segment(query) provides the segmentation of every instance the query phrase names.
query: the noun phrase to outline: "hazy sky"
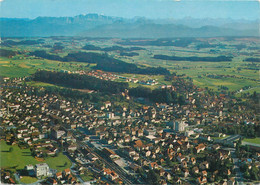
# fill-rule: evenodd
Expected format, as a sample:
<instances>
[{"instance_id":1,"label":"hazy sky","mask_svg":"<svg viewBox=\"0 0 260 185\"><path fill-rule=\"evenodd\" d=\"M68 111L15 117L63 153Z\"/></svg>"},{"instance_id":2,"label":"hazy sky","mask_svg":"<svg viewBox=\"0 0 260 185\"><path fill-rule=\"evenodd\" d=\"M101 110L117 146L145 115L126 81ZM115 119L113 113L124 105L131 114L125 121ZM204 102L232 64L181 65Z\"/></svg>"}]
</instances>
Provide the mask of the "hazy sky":
<instances>
[{"instance_id":1,"label":"hazy sky","mask_svg":"<svg viewBox=\"0 0 260 185\"><path fill-rule=\"evenodd\" d=\"M110 16L114 16L130 18L137 16L141 16L149 18L181 18L185 17L204 18L221 18L244 19L258 19L260 14L259 2L260 0L186 0L0 0L0 17L21 18L34 18L40 16L73 16L81 14L94 13L102 14Z\"/></svg>"}]
</instances>

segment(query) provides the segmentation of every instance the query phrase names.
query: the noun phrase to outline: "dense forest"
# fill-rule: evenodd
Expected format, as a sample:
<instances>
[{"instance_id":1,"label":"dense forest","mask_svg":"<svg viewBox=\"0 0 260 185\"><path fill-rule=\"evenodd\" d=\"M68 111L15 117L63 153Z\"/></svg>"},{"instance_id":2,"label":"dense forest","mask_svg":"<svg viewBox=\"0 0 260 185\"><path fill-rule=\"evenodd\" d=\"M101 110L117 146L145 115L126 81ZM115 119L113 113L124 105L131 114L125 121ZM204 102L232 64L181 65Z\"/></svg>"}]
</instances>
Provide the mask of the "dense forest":
<instances>
[{"instance_id":1,"label":"dense forest","mask_svg":"<svg viewBox=\"0 0 260 185\"><path fill-rule=\"evenodd\" d=\"M138 86L139 87L129 89L129 94L130 96L147 98L151 100L150 101L161 103L169 103L167 104L174 103L178 103L182 105L185 104L185 97L181 95L178 96L176 92L175 91L171 91L167 89L156 89L152 90L149 88Z\"/></svg>"},{"instance_id":2,"label":"dense forest","mask_svg":"<svg viewBox=\"0 0 260 185\"><path fill-rule=\"evenodd\" d=\"M85 75L74 74L70 74L61 72L41 71L37 71L33 76L33 80L38 81L59 85L71 88L82 89L87 89L110 93L117 93L125 91L128 87L128 83L109 81L103 80L93 77Z\"/></svg>"},{"instance_id":3,"label":"dense forest","mask_svg":"<svg viewBox=\"0 0 260 185\"><path fill-rule=\"evenodd\" d=\"M117 59L112 58L105 54L91 53L90 51L89 53L83 52L80 52L76 53L70 53L66 56L63 59L64 62L68 62L73 61L79 62L96 63L101 63L112 62Z\"/></svg>"},{"instance_id":4,"label":"dense forest","mask_svg":"<svg viewBox=\"0 0 260 185\"><path fill-rule=\"evenodd\" d=\"M202 61L209 62L217 62L232 61L232 59L233 57L226 56L210 57L194 57L196 56L190 57L181 57L175 56L159 55L154 55L153 59L154 58L157 59L166 60L183 61L187 61L198 62Z\"/></svg>"},{"instance_id":5,"label":"dense forest","mask_svg":"<svg viewBox=\"0 0 260 185\"><path fill-rule=\"evenodd\" d=\"M204 42L199 44L196 46L197 51L198 50L205 48L213 48L222 47L222 48L226 46L227 45L221 44L211 44L208 42Z\"/></svg>"},{"instance_id":6,"label":"dense forest","mask_svg":"<svg viewBox=\"0 0 260 185\"><path fill-rule=\"evenodd\" d=\"M139 53L135 52L122 52L121 51L120 56L129 56L127 57L139 56Z\"/></svg>"},{"instance_id":7,"label":"dense forest","mask_svg":"<svg viewBox=\"0 0 260 185\"><path fill-rule=\"evenodd\" d=\"M56 60L64 62L80 62L93 63L97 63L95 69L99 69L104 71L115 72L129 73L144 74L156 75L158 74L163 75L167 75L171 73L166 69L161 67L154 68L156 67L138 68L135 64L127 63L123 61L110 57L106 54L80 52L76 53L69 53L67 56L63 57L56 55L49 54L42 50L36 50L38 51L31 52L30 55L31 55L51 60Z\"/></svg>"},{"instance_id":8,"label":"dense forest","mask_svg":"<svg viewBox=\"0 0 260 185\"><path fill-rule=\"evenodd\" d=\"M16 55L16 52L9 50L4 49L0 49L0 56L3 57L8 57L9 58Z\"/></svg>"},{"instance_id":9,"label":"dense forest","mask_svg":"<svg viewBox=\"0 0 260 185\"><path fill-rule=\"evenodd\" d=\"M103 48L93 45L88 44L83 47L82 48L82 49L87 50L100 50Z\"/></svg>"},{"instance_id":10,"label":"dense forest","mask_svg":"<svg viewBox=\"0 0 260 185\"><path fill-rule=\"evenodd\" d=\"M63 61L63 58L57 55L48 54L46 51L42 50L37 50L33 52L30 52L30 55L33 56L44 58L46 59L51 60Z\"/></svg>"}]
</instances>

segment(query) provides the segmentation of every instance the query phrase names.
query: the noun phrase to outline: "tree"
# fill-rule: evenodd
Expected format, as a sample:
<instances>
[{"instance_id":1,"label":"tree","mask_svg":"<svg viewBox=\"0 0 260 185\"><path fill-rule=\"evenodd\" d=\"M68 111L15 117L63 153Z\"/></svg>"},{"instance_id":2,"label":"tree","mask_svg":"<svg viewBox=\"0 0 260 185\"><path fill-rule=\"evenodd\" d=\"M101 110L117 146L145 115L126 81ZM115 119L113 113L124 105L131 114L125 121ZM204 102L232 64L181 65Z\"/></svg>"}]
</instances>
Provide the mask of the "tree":
<instances>
[{"instance_id":1,"label":"tree","mask_svg":"<svg viewBox=\"0 0 260 185\"><path fill-rule=\"evenodd\" d=\"M170 92L168 91L166 91L166 101L168 104L173 102L173 100Z\"/></svg>"},{"instance_id":2,"label":"tree","mask_svg":"<svg viewBox=\"0 0 260 185\"><path fill-rule=\"evenodd\" d=\"M149 170L149 171L147 175L147 179L150 184L154 184L155 185L159 184L160 178L160 177L157 173L156 174L154 170Z\"/></svg>"},{"instance_id":3,"label":"tree","mask_svg":"<svg viewBox=\"0 0 260 185\"><path fill-rule=\"evenodd\" d=\"M251 178L250 177L250 175L248 170L247 168L244 174L244 177L247 179Z\"/></svg>"},{"instance_id":4,"label":"tree","mask_svg":"<svg viewBox=\"0 0 260 185\"><path fill-rule=\"evenodd\" d=\"M259 180L259 175L258 177L259 172L259 169L254 165L253 164L251 171L251 178L257 181Z\"/></svg>"},{"instance_id":5,"label":"tree","mask_svg":"<svg viewBox=\"0 0 260 185\"><path fill-rule=\"evenodd\" d=\"M141 176L144 176L144 172L143 168L138 168L137 171Z\"/></svg>"},{"instance_id":6,"label":"tree","mask_svg":"<svg viewBox=\"0 0 260 185\"><path fill-rule=\"evenodd\" d=\"M34 156L38 155L37 154L35 150L33 148L31 151L31 155Z\"/></svg>"},{"instance_id":7,"label":"tree","mask_svg":"<svg viewBox=\"0 0 260 185\"><path fill-rule=\"evenodd\" d=\"M183 95L180 95L178 98L178 102L180 105L184 105L185 103L185 99Z\"/></svg>"},{"instance_id":8,"label":"tree","mask_svg":"<svg viewBox=\"0 0 260 185\"><path fill-rule=\"evenodd\" d=\"M45 159L48 155L48 154L44 152L42 155Z\"/></svg>"}]
</instances>

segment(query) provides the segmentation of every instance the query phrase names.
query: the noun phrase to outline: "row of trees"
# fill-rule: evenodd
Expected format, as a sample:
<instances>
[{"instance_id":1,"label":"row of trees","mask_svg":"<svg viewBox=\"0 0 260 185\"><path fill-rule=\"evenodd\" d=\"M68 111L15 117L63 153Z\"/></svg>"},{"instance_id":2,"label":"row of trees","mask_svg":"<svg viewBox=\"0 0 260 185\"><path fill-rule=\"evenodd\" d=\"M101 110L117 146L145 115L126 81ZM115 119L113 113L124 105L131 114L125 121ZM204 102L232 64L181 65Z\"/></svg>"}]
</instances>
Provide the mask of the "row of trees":
<instances>
[{"instance_id":1,"label":"row of trees","mask_svg":"<svg viewBox=\"0 0 260 185\"><path fill-rule=\"evenodd\" d=\"M260 58L247 58L243 61L252 62L260 62Z\"/></svg>"},{"instance_id":2,"label":"row of trees","mask_svg":"<svg viewBox=\"0 0 260 185\"><path fill-rule=\"evenodd\" d=\"M196 41L198 41L194 38L180 38L174 41L170 38L161 38L163 39L151 40L133 40L125 39L127 40L118 42L118 44L125 45L130 45L147 46L171 46L182 47L186 47L192 43Z\"/></svg>"},{"instance_id":3,"label":"row of trees","mask_svg":"<svg viewBox=\"0 0 260 185\"><path fill-rule=\"evenodd\" d=\"M101 70L113 72L126 73L142 74L157 75L167 75L171 73L165 68L159 67L154 67L140 68L138 67L134 64L123 62L120 61L115 59L113 62L106 62L104 63L98 62L95 68Z\"/></svg>"},{"instance_id":4,"label":"row of trees","mask_svg":"<svg viewBox=\"0 0 260 185\"><path fill-rule=\"evenodd\" d=\"M139 56L139 53L135 52L122 52L121 51L120 56L129 56L127 57Z\"/></svg>"},{"instance_id":5,"label":"row of trees","mask_svg":"<svg viewBox=\"0 0 260 185\"><path fill-rule=\"evenodd\" d=\"M199 44L196 46L197 51L198 50L205 48L213 48L220 47L224 47L227 45L219 44L211 44L208 42L204 42Z\"/></svg>"},{"instance_id":6,"label":"row of trees","mask_svg":"<svg viewBox=\"0 0 260 185\"><path fill-rule=\"evenodd\" d=\"M197 56L189 57L180 57L176 56L160 55L154 55L154 57L152 58L164 60L182 61L190 61L197 62L201 61L212 62L217 62L232 61L232 58L234 57L226 56L210 57L195 57Z\"/></svg>"}]
</instances>

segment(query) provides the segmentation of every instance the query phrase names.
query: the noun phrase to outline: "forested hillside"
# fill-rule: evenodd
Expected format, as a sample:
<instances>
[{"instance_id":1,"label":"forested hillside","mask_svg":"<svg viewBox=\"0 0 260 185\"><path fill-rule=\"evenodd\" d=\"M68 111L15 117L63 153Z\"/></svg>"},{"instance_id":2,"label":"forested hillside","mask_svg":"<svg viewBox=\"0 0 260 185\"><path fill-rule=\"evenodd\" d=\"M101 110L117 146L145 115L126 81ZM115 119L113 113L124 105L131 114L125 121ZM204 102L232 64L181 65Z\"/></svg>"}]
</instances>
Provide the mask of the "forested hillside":
<instances>
[{"instance_id":1,"label":"forested hillside","mask_svg":"<svg viewBox=\"0 0 260 185\"><path fill-rule=\"evenodd\" d=\"M95 63L97 64L95 68L95 69L99 69L104 71L115 72L128 73L145 74L154 75L158 74L162 75L166 75L170 74L169 70L166 69L161 67L157 67L157 68L153 67L141 68L134 64L129 63L110 57L106 54L80 52L74 53L69 53L67 56L63 57L56 55L49 54L42 50L36 50L38 51L31 52L30 55L31 55L51 60L56 60L64 62L78 62Z\"/></svg>"},{"instance_id":2,"label":"forested hillside","mask_svg":"<svg viewBox=\"0 0 260 185\"><path fill-rule=\"evenodd\" d=\"M71 88L86 89L94 90L102 92L115 93L123 92L127 87L128 89L128 83L118 82L108 81L89 76L76 74L69 74L61 72L42 71L38 71L33 75L33 80L59 85Z\"/></svg>"}]
</instances>

